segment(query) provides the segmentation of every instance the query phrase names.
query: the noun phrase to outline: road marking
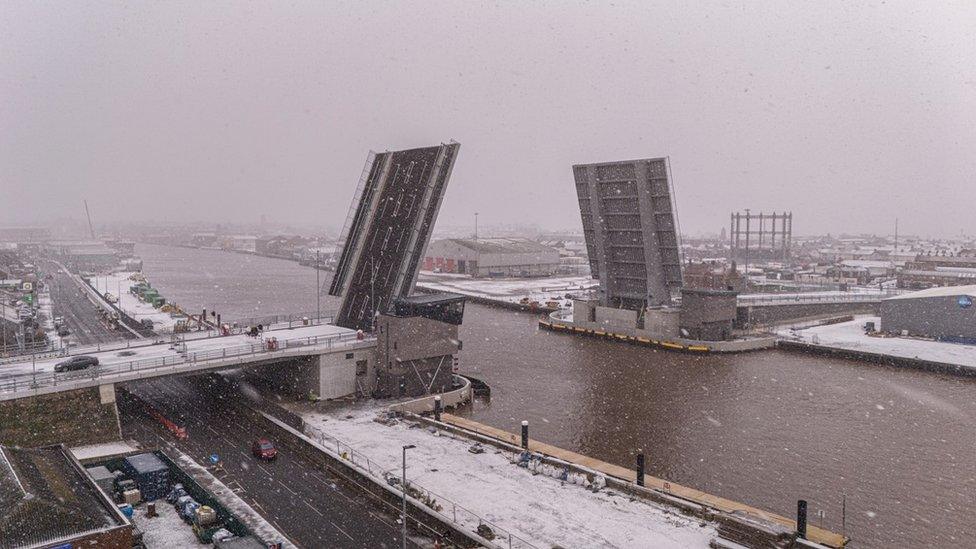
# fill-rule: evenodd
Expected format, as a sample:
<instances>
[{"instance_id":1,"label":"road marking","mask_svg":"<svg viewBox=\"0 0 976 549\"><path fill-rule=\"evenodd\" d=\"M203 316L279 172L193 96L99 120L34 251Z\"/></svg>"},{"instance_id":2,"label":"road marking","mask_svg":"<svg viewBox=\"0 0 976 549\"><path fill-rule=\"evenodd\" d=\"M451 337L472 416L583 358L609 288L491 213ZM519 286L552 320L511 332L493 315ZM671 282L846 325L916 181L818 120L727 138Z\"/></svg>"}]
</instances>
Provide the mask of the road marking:
<instances>
[{"instance_id":1,"label":"road marking","mask_svg":"<svg viewBox=\"0 0 976 549\"><path fill-rule=\"evenodd\" d=\"M279 480L278 483L291 493L293 495L297 496L297 492L296 492L291 489L285 484Z\"/></svg>"},{"instance_id":2,"label":"road marking","mask_svg":"<svg viewBox=\"0 0 976 549\"><path fill-rule=\"evenodd\" d=\"M348 534L348 533L335 523L331 521L329 522L334 526L344 535L349 539L353 541L354 541L354 538Z\"/></svg>"},{"instance_id":3,"label":"road marking","mask_svg":"<svg viewBox=\"0 0 976 549\"><path fill-rule=\"evenodd\" d=\"M317 508L311 505L307 500L303 500L304 504L311 509L316 513L324 517L324 514L320 512Z\"/></svg>"}]
</instances>

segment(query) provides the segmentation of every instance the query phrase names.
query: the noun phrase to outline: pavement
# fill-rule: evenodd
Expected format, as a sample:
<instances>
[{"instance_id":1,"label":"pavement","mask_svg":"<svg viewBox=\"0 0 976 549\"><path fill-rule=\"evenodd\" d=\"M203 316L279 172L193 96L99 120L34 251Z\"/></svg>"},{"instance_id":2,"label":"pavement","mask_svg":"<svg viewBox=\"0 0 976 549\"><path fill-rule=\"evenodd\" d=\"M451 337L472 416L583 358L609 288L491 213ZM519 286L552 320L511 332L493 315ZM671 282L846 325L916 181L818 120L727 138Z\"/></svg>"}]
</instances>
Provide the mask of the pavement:
<instances>
[{"instance_id":1,"label":"pavement","mask_svg":"<svg viewBox=\"0 0 976 549\"><path fill-rule=\"evenodd\" d=\"M146 416L139 401L120 399L122 438L136 440L146 447L175 447L206 467L207 457L216 452L222 465L207 468L299 547L376 548L400 546L400 527L393 516L357 489L335 476L303 453L308 450L293 447L285 441L275 439L273 434L234 404L212 392L208 376L165 378L128 384L127 390L186 428L188 435L186 440L177 440L157 422ZM279 448L278 458L272 462L259 461L249 453L253 439L269 436ZM411 540L410 547L422 547Z\"/></svg>"}]
</instances>

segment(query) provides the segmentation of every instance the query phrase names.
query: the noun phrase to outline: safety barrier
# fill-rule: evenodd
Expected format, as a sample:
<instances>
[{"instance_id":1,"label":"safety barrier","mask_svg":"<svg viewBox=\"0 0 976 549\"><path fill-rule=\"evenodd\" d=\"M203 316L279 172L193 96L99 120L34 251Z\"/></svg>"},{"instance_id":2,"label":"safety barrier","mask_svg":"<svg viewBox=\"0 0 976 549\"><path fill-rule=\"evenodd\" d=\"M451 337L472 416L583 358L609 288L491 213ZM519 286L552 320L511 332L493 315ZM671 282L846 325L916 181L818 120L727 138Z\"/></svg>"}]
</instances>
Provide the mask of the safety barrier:
<instances>
[{"instance_id":1,"label":"safety barrier","mask_svg":"<svg viewBox=\"0 0 976 549\"><path fill-rule=\"evenodd\" d=\"M277 340L273 347L266 341L259 341L249 344L204 351L188 352L167 356L101 365L89 369L63 373L45 372L30 377L22 376L23 380L17 379L0 383L0 393L26 391L89 379L111 381L110 377L148 370L157 370L167 367L201 365L233 357L285 355L285 351L306 347L316 347L325 346L323 350L328 350L342 343L363 341L354 333L336 335L307 337Z\"/></svg>"}]
</instances>

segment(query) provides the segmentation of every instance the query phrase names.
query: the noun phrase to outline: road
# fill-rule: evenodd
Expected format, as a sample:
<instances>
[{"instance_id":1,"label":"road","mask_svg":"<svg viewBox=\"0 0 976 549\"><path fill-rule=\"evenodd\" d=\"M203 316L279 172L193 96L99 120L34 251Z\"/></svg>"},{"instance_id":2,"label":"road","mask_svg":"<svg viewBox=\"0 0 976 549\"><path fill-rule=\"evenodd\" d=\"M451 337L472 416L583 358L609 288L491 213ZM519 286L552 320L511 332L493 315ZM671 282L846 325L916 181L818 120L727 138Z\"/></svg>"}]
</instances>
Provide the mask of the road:
<instances>
[{"instance_id":1,"label":"road","mask_svg":"<svg viewBox=\"0 0 976 549\"><path fill-rule=\"evenodd\" d=\"M219 453L223 472L214 472L219 478L299 547L315 548L322 547L363 548L400 547L400 529L396 519L371 500L305 456L303 451L273 437L266 429L237 407L212 393L206 376L161 379L129 384L126 389L184 426L190 436L184 441L177 440L142 412L137 405L120 403L123 437L136 440L148 447L174 446L202 465L211 453ZM279 446L279 457L273 462L259 462L249 453L251 441L262 436L270 437Z\"/></svg>"},{"instance_id":2,"label":"road","mask_svg":"<svg viewBox=\"0 0 976 549\"><path fill-rule=\"evenodd\" d=\"M123 329L114 330L108 327L101 321L100 315L96 308L89 300L85 292L77 286L74 280L53 263L46 262L45 267L47 272L52 274L55 279L47 281L49 285L54 317L62 316L71 333L69 337L71 341L79 345L88 345L113 342L136 337L127 330Z\"/></svg>"}]
</instances>

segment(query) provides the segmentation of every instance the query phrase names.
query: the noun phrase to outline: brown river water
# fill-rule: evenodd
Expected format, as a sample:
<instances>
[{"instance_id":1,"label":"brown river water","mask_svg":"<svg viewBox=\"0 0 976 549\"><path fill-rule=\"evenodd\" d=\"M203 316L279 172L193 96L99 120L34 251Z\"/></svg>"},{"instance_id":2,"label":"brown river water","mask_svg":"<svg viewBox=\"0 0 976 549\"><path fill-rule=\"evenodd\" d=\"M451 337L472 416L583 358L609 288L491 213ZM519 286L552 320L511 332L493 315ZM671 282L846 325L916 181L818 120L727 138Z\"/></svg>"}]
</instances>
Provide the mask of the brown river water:
<instances>
[{"instance_id":1,"label":"brown river water","mask_svg":"<svg viewBox=\"0 0 976 549\"><path fill-rule=\"evenodd\" d=\"M480 422L517 433L521 420L530 421L530 437L628 467L639 447L646 451L649 474L792 517L799 499L808 499L811 523L819 525L818 510L825 511L823 526L839 532L843 529L842 506L846 497L846 534L854 539L851 547L976 547L976 379L779 351L720 356L699 356L652 350L621 343L539 331L536 316L469 303L462 329L462 371L483 379L492 386L492 399L464 412ZM146 274L165 297L193 311L205 307L231 318L315 311L315 270L293 262L225 252L138 244ZM335 310L335 298L322 296L322 311ZM322 273L326 287L331 273Z\"/></svg>"}]
</instances>

